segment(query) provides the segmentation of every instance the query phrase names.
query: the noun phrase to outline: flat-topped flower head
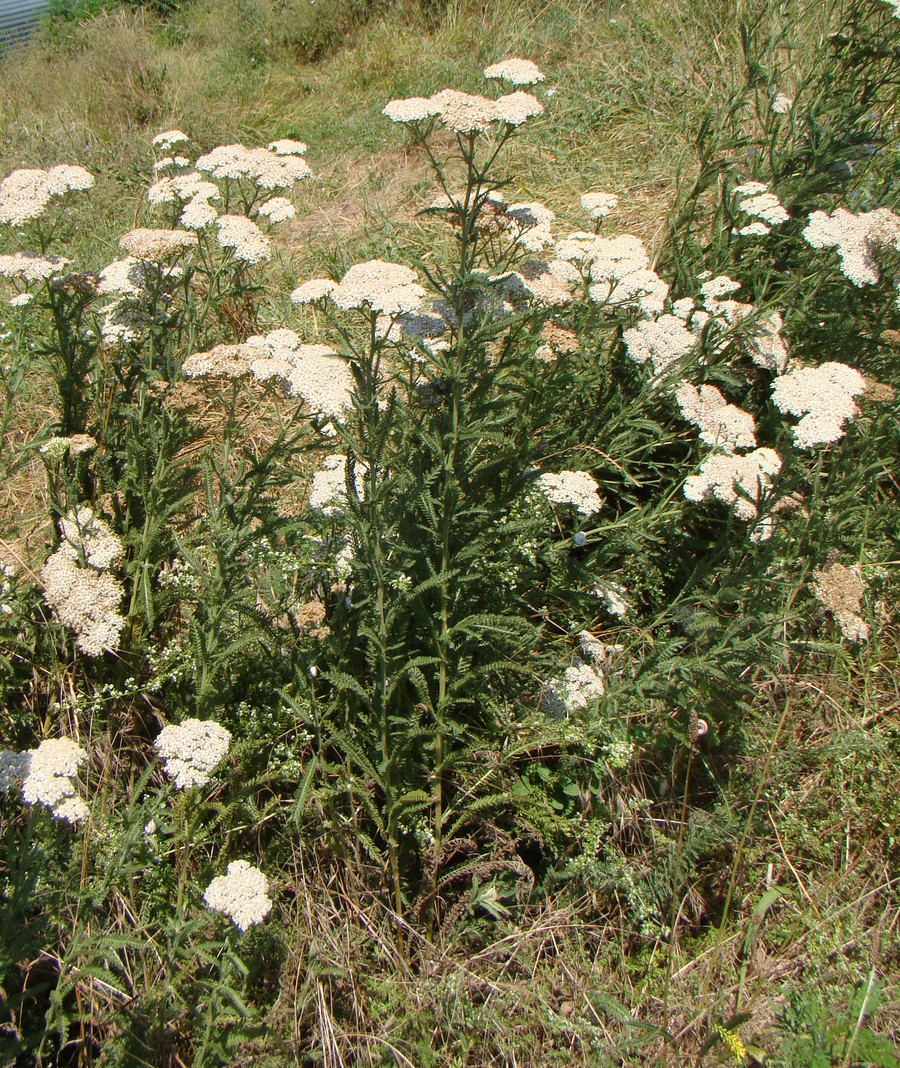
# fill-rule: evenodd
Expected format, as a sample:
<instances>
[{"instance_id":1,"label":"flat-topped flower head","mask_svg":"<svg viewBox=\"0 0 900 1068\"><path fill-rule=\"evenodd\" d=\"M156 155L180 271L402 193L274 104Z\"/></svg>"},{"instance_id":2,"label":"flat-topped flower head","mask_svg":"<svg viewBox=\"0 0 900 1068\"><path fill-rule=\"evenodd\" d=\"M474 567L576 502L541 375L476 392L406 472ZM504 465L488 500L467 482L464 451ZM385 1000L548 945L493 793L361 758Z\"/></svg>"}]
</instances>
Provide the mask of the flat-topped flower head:
<instances>
[{"instance_id":1,"label":"flat-topped flower head","mask_svg":"<svg viewBox=\"0 0 900 1068\"><path fill-rule=\"evenodd\" d=\"M240 344L215 346L209 351L192 354L184 361L183 370L188 377L219 377L234 378L251 377L260 382L279 381L288 395L302 397L317 414L339 419L351 404L352 375L345 361L338 357L329 346L317 344L303 344L296 333L287 329L280 329L263 336L255 336Z\"/></svg>"},{"instance_id":2,"label":"flat-topped flower head","mask_svg":"<svg viewBox=\"0 0 900 1068\"><path fill-rule=\"evenodd\" d=\"M771 226L786 222L790 217L780 200L774 193L764 192L740 199L737 205L738 210L750 216L761 220L764 224Z\"/></svg>"},{"instance_id":3,"label":"flat-topped flower head","mask_svg":"<svg viewBox=\"0 0 900 1068\"><path fill-rule=\"evenodd\" d=\"M305 154L307 150L307 145L301 141L288 138L284 138L269 143L267 147L269 151L274 152L277 156L294 155L301 156Z\"/></svg>"},{"instance_id":4,"label":"flat-topped flower head","mask_svg":"<svg viewBox=\"0 0 900 1068\"><path fill-rule=\"evenodd\" d=\"M46 455L52 459L60 459L67 454L73 457L85 454L96 449L98 442L93 436L81 433L65 437L58 436L48 439L40 446L39 451L42 455Z\"/></svg>"},{"instance_id":5,"label":"flat-topped flower head","mask_svg":"<svg viewBox=\"0 0 900 1068\"><path fill-rule=\"evenodd\" d=\"M510 58L487 67L483 72L485 79L499 79L514 85L529 85L544 81L545 77L536 64L529 60L520 58Z\"/></svg>"},{"instance_id":6,"label":"flat-topped flower head","mask_svg":"<svg viewBox=\"0 0 900 1068\"><path fill-rule=\"evenodd\" d=\"M835 212L814 211L802 236L814 248L836 248L839 257L841 271L853 284L860 286L874 284L880 280L880 272L875 253L881 245L900 251L900 216L884 207L855 215L839 207Z\"/></svg>"},{"instance_id":7,"label":"flat-topped flower head","mask_svg":"<svg viewBox=\"0 0 900 1068\"><path fill-rule=\"evenodd\" d=\"M595 219L603 219L615 209L619 201L619 197L615 194L599 191L583 194L580 198L580 206L589 216Z\"/></svg>"},{"instance_id":8,"label":"flat-topped flower head","mask_svg":"<svg viewBox=\"0 0 900 1068\"><path fill-rule=\"evenodd\" d=\"M293 303L300 305L317 302L330 296L338 284L330 279L312 279L302 284L291 292L290 298Z\"/></svg>"},{"instance_id":9,"label":"flat-topped flower head","mask_svg":"<svg viewBox=\"0 0 900 1068\"><path fill-rule=\"evenodd\" d=\"M511 277L515 279L520 287L540 304L552 307L570 303L573 299L572 288L578 280L578 272L569 261L554 259L549 261L539 260L531 260L519 265L518 270Z\"/></svg>"},{"instance_id":10,"label":"flat-topped flower head","mask_svg":"<svg viewBox=\"0 0 900 1068\"><path fill-rule=\"evenodd\" d=\"M70 165L58 165L48 170L32 168L21 169L13 172L0 183L0 222L16 227L41 217L51 200L72 191L86 190L93 186L95 177L82 167Z\"/></svg>"},{"instance_id":11,"label":"flat-topped flower head","mask_svg":"<svg viewBox=\"0 0 900 1068\"><path fill-rule=\"evenodd\" d=\"M545 109L541 103L531 94L519 91L499 97L496 102L497 112L500 121L511 126L519 126L530 118L543 113Z\"/></svg>"},{"instance_id":12,"label":"flat-topped flower head","mask_svg":"<svg viewBox=\"0 0 900 1068\"><path fill-rule=\"evenodd\" d=\"M759 195L765 193L768 188L767 184L756 181L750 181L734 187L733 191L737 196L747 197Z\"/></svg>"},{"instance_id":13,"label":"flat-topped flower head","mask_svg":"<svg viewBox=\"0 0 900 1068\"><path fill-rule=\"evenodd\" d=\"M173 781L176 788L182 789L195 785L202 786L208 783L214 770L227 753L231 739L231 733L220 724L212 720L201 720L190 718L179 724L164 727L153 744L164 763L164 770Z\"/></svg>"},{"instance_id":14,"label":"flat-topped flower head","mask_svg":"<svg viewBox=\"0 0 900 1068\"><path fill-rule=\"evenodd\" d=\"M853 368L837 362L828 362L817 367L799 367L777 378L772 387L772 400L780 411L802 417L793 430L794 441L800 449L806 449L838 440L844 435L844 424L859 412L854 398L863 393L866 387L865 378Z\"/></svg>"},{"instance_id":15,"label":"flat-topped flower head","mask_svg":"<svg viewBox=\"0 0 900 1068\"><path fill-rule=\"evenodd\" d=\"M124 552L122 543L105 522L85 505L69 512L60 522L62 540L59 547L47 560L40 575L44 588L44 598L54 610L61 623L75 631L76 643L81 651L90 656L100 656L105 649L115 650L126 619L118 613L125 587L108 570L118 564Z\"/></svg>"},{"instance_id":16,"label":"flat-topped flower head","mask_svg":"<svg viewBox=\"0 0 900 1068\"><path fill-rule=\"evenodd\" d=\"M203 895L203 899L211 910L225 914L242 932L262 922L271 910L273 903L269 895L269 884L265 876L259 869L245 861L240 860L229 863L226 874L213 879Z\"/></svg>"},{"instance_id":17,"label":"flat-topped flower head","mask_svg":"<svg viewBox=\"0 0 900 1068\"><path fill-rule=\"evenodd\" d=\"M197 234L182 230L137 228L123 235L119 241L120 246L137 258L157 262L182 253L186 250L197 246Z\"/></svg>"},{"instance_id":18,"label":"flat-topped flower head","mask_svg":"<svg viewBox=\"0 0 900 1068\"><path fill-rule=\"evenodd\" d=\"M642 240L635 236L626 234L611 238L601 237L593 233L575 232L556 244L556 253L559 258L578 263L589 272L590 281L618 280L635 271L648 269L650 264L649 256Z\"/></svg>"},{"instance_id":19,"label":"flat-topped flower head","mask_svg":"<svg viewBox=\"0 0 900 1068\"><path fill-rule=\"evenodd\" d=\"M431 96L431 104L437 107L440 120L445 126L454 131L463 134L488 131L500 119L497 102L479 95L468 94L454 89L445 89Z\"/></svg>"},{"instance_id":20,"label":"flat-topped flower head","mask_svg":"<svg viewBox=\"0 0 900 1068\"><path fill-rule=\"evenodd\" d=\"M152 141L153 147L164 152L168 152L174 145L189 142L189 136L179 129L170 129L162 132L156 135Z\"/></svg>"},{"instance_id":21,"label":"flat-topped flower head","mask_svg":"<svg viewBox=\"0 0 900 1068\"><path fill-rule=\"evenodd\" d=\"M595 514L602 508L603 502L599 494L599 485L587 472L565 470L557 473L549 472L541 474L538 480L538 487L542 493L551 503L574 506L579 513L588 516Z\"/></svg>"},{"instance_id":22,"label":"flat-topped flower head","mask_svg":"<svg viewBox=\"0 0 900 1068\"><path fill-rule=\"evenodd\" d=\"M781 469L782 461L774 449L760 448L744 455L731 455L723 453L714 453L707 457L702 464L699 473L686 479L683 492L686 499L697 502L710 498L716 499L732 507L739 518L750 521L758 516L757 503L773 484L774 477Z\"/></svg>"},{"instance_id":23,"label":"flat-topped flower head","mask_svg":"<svg viewBox=\"0 0 900 1068\"><path fill-rule=\"evenodd\" d=\"M771 108L774 113L779 114L787 114L791 109L793 105L793 99L782 92L778 92L771 102Z\"/></svg>"},{"instance_id":24,"label":"flat-topped flower head","mask_svg":"<svg viewBox=\"0 0 900 1068\"><path fill-rule=\"evenodd\" d=\"M355 265L348 270L339 283L329 294L331 301L344 310L367 307L387 315L401 314L416 311L426 295L425 289L417 282L415 273L410 267L378 260L372 260Z\"/></svg>"},{"instance_id":25,"label":"flat-topped flower head","mask_svg":"<svg viewBox=\"0 0 900 1068\"><path fill-rule=\"evenodd\" d=\"M552 223L556 216L554 212L539 202L513 203L503 207L495 214L502 228L506 230L512 240L528 251L537 252L552 244L554 240L551 230Z\"/></svg>"},{"instance_id":26,"label":"flat-topped flower head","mask_svg":"<svg viewBox=\"0 0 900 1068\"><path fill-rule=\"evenodd\" d=\"M232 248L234 258L250 265L271 259L271 243L269 239L251 219L236 215L224 215L217 218L216 223L218 230L218 242L224 248Z\"/></svg>"},{"instance_id":27,"label":"flat-topped flower head","mask_svg":"<svg viewBox=\"0 0 900 1068\"><path fill-rule=\"evenodd\" d=\"M704 303L708 304L709 302L718 300L735 292L741 288L741 283L738 282L725 275L721 275L704 282L701 286L701 293Z\"/></svg>"},{"instance_id":28,"label":"flat-topped flower head","mask_svg":"<svg viewBox=\"0 0 900 1068\"><path fill-rule=\"evenodd\" d=\"M218 147L198 158L196 165L197 169L208 173L218 179L250 179L263 189L291 188L298 181L311 177L312 171L300 155L293 153L282 154L259 147L250 149L238 143Z\"/></svg>"},{"instance_id":29,"label":"flat-topped flower head","mask_svg":"<svg viewBox=\"0 0 900 1068\"><path fill-rule=\"evenodd\" d=\"M732 453L737 449L755 448L756 444L754 421L752 415L727 402L721 392L715 386L703 385L698 388L687 382L682 382L676 390L675 396L684 417L699 428L699 436L701 440L728 453Z\"/></svg>"},{"instance_id":30,"label":"flat-topped flower head","mask_svg":"<svg viewBox=\"0 0 900 1068\"><path fill-rule=\"evenodd\" d=\"M645 320L624 332L623 338L629 358L640 364L650 361L657 375L666 372L671 365L686 356L694 348L697 339L690 329L688 329L683 320L673 315L665 314L654 320Z\"/></svg>"},{"instance_id":31,"label":"flat-topped flower head","mask_svg":"<svg viewBox=\"0 0 900 1068\"><path fill-rule=\"evenodd\" d=\"M79 768L87 759L87 753L83 747L67 738L45 739L36 749L31 749L19 755L18 776L22 779L21 794L27 804L40 804L48 808L55 818L72 823L78 822L88 814L87 806L77 794L74 780Z\"/></svg>"},{"instance_id":32,"label":"flat-topped flower head","mask_svg":"<svg viewBox=\"0 0 900 1068\"><path fill-rule=\"evenodd\" d=\"M258 209L258 214L263 217L268 219L269 223L276 224L290 219L296 216L296 211L292 203L286 197L274 197L261 205Z\"/></svg>"},{"instance_id":33,"label":"flat-topped flower head","mask_svg":"<svg viewBox=\"0 0 900 1068\"><path fill-rule=\"evenodd\" d=\"M62 271L71 261L63 257L42 254L26 251L0 255L0 277L5 277L11 279L20 279L27 283L42 281Z\"/></svg>"},{"instance_id":34,"label":"flat-topped flower head","mask_svg":"<svg viewBox=\"0 0 900 1068\"><path fill-rule=\"evenodd\" d=\"M426 120L440 114L441 108L432 98L412 97L391 100L383 109L382 113L393 122L400 123L406 123Z\"/></svg>"},{"instance_id":35,"label":"flat-topped flower head","mask_svg":"<svg viewBox=\"0 0 900 1068\"><path fill-rule=\"evenodd\" d=\"M852 642L868 641L869 627L859 613L865 589L858 566L849 568L836 562L825 569L816 570L813 592L822 605L833 614L840 627L844 638Z\"/></svg>"},{"instance_id":36,"label":"flat-topped flower head","mask_svg":"<svg viewBox=\"0 0 900 1068\"><path fill-rule=\"evenodd\" d=\"M217 185L207 180L196 170L183 174L161 178L148 188L148 201L153 205L182 202L198 197L208 200L221 198L221 193Z\"/></svg>"}]
</instances>

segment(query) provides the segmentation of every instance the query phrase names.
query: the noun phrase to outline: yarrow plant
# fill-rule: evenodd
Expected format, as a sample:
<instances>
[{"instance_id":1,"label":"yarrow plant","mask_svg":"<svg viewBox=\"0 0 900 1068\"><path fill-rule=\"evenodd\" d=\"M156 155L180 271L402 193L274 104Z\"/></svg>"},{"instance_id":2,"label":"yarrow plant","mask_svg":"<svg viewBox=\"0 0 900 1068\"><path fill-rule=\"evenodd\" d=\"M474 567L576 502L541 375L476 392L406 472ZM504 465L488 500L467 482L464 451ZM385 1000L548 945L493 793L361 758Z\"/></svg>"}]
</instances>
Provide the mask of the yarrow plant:
<instances>
[{"instance_id":1,"label":"yarrow plant","mask_svg":"<svg viewBox=\"0 0 900 1068\"><path fill-rule=\"evenodd\" d=\"M757 81L728 120L755 108L729 144L707 145L712 120L698 133L699 175L667 226L624 233L630 194L605 192L579 172L548 203L503 161L524 126L536 144L546 104L524 89L546 79L533 61L512 57L486 67L483 95L450 88L385 104L384 136L411 141L432 172L424 209L388 246L344 247L292 282L282 226L302 214L309 146L293 137L200 149L178 128L154 137L146 191L116 252L89 264L62 242L71 197L91 192L93 176L76 166L17 171L0 183L4 341L2 458L47 474L39 556L1 574L2 640L26 650L0 662L17 747L0 753L0 788L13 815L11 838L53 825L14 798L82 829L77 896L55 853L46 874L58 913L54 944L21 957L46 963L56 1013L81 1013L82 1030L147 1057L146 1035L184 1063L210 1064L220 1013L240 1020L256 979L284 948L283 935L263 927L278 885L317 915L307 876L326 857L378 895L424 953L463 927L471 944L548 886L571 882L611 909L643 898L637 935L678 951L685 852L696 848L694 777L702 766L715 784L744 741L736 716L787 662L859 656L880 640L872 530L884 537L891 435L888 377L899 232L885 182L865 184L857 204L810 154L837 128L812 114L826 97L790 71ZM678 797L677 858L633 874L643 835L656 851ZM18 438L10 429L24 384L47 392L44 423ZM91 739L91 808L78 780L89 751L65 738L37 742L56 720L56 732ZM169 970L164 996L135 993L141 978ZM822 641L829 613L846 645ZM93 948L82 916L110 934ZM757 135L772 151L741 151Z\"/></svg>"},{"instance_id":2,"label":"yarrow plant","mask_svg":"<svg viewBox=\"0 0 900 1068\"><path fill-rule=\"evenodd\" d=\"M231 740L231 733L218 722L188 719L179 724L165 726L154 742L154 746L162 759L166 773L172 780L177 790L206 785L210 780L212 773L227 753Z\"/></svg>"}]
</instances>

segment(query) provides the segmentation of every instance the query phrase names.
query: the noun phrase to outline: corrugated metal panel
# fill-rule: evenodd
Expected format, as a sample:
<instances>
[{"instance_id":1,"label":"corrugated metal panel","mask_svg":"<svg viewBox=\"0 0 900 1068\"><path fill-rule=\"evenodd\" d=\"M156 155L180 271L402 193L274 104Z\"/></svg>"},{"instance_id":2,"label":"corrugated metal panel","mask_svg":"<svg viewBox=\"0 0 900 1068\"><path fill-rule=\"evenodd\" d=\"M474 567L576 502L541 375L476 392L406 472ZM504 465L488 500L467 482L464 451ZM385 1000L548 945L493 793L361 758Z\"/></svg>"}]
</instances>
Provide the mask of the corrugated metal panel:
<instances>
[{"instance_id":1,"label":"corrugated metal panel","mask_svg":"<svg viewBox=\"0 0 900 1068\"><path fill-rule=\"evenodd\" d=\"M0 47L10 44L19 43L25 39L49 6L48 0L0 0Z\"/></svg>"}]
</instances>

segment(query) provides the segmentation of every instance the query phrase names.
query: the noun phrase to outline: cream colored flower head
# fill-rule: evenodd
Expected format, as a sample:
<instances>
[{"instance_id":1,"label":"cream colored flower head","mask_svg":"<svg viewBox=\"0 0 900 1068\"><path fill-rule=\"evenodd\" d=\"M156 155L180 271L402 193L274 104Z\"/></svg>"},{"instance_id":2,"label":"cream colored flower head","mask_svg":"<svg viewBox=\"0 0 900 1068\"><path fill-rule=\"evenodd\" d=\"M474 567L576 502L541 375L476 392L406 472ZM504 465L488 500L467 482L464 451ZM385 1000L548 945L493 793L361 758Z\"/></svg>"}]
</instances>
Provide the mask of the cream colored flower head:
<instances>
[{"instance_id":1,"label":"cream colored flower head","mask_svg":"<svg viewBox=\"0 0 900 1068\"><path fill-rule=\"evenodd\" d=\"M22 169L13 172L0 183L0 222L13 226L20 226L42 216L52 198L62 196L68 192L90 189L94 183L94 176L80 166L58 165L48 170L34 169Z\"/></svg>"},{"instance_id":2,"label":"cream colored flower head","mask_svg":"<svg viewBox=\"0 0 900 1068\"><path fill-rule=\"evenodd\" d=\"M372 260L352 266L329 295L334 304L345 310L367 307L387 315L394 315L416 311L426 295L425 289L417 282L415 272L406 266L379 260Z\"/></svg>"},{"instance_id":3,"label":"cream colored flower head","mask_svg":"<svg viewBox=\"0 0 900 1068\"><path fill-rule=\"evenodd\" d=\"M58 273L72 261L63 257L48 255L43 255L33 252L16 252L16 253L0 255L0 277L5 277L11 279L20 279L26 283L42 281Z\"/></svg>"},{"instance_id":4,"label":"cream colored flower head","mask_svg":"<svg viewBox=\"0 0 900 1068\"><path fill-rule=\"evenodd\" d=\"M597 219L604 218L617 207L619 200L618 195L600 191L583 194L580 198L580 207L591 217Z\"/></svg>"},{"instance_id":5,"label":"cream colored flower head","mask_svg":"<svg viewBox=\"0 0 900 1068\"><path fill-rule=\"evenodd\" d=\"M171 129L160 133L155 136L152 141L153 147L164 152L168 152L174 145L188 142L190 137L179 129Z\"/></svg>"},{"instance_id":6,"label":"cream colored flower head","mask_svg":"<svg viewBox=\"0 0 900 1068\"><path fill-rule=\"evenodd\" d=\"M847 365L835 362L827 362L817 367L799 367L775 379L772 388L772 400L780 411L801 417L793 430L794 441L800 449L806 449L838 440L844 435L844 424L859 412L854 398L864 392L866 385L864 377L857 371Z\"/></svg>"},{"instance_id":7,"label":"cream colored flower head","mask_svg":"<svg viewBox=\"0 0 900 1068\"><path fill-rule=\"evenodd\" d=\"M209 908L226 916L242 931L262 922L271 910L273 903L269 895L269 884L265 876L259 869L245 861L240 860L229 863L226 874L214 878L204 893L203 898Z\"/></svg>"},{"instance_id":8,"label":"cream colored flower head","mask_svg":"<svg viewBox=\"0 0 900 1068\"><path fill-rule=\"evenodd\" d=\"M529 60L518 58L511 58L487 67L482 74L487 79L500 79L514 85L529 85L544 81L545 77L536 64Z\"/></svg>"},{"instance_id":9,"label":"cream colored flower head","mask_svg":"<svg viewBox=\"0 0 900 1068\"><path fill-rule=\"evenodd\" d=\"M74 824L85 818L89 811L84 801L77 794L74 780L80 767L87 759L87 753L81 746L67 738L43 740L37 748L18 753L8 750L0 751L0 793L8 795L17 783L21 783L21 795L27 804L40 804L48 808L54 818Z\"/></svg>"},{"instance_id":10,"label":"cream colored flower head","mask_svg":"<svg viewBox=\"0 0 900 1068\"><path fill-rule=\"evenodd\" d=\"M263 217L268 219L269 223L276 224L290 219L296 216L296 211L292 203L286 197L274 197L261 205L258 209L258 214Z\"/></svg>"},{"instance_id":11,"label":"cream colored flower head","mask_svg":"<svg viewBox=\"0 0 900 1068\"><path fill-rule=\"evenodd\" d=\"M860 610L865 588L858 566L848 568L836 562L825 569L816 570L813 592L822 605L833 614L840 627L845 640L853 642L867 641L869 636L869 627L860 614Z\"/></svg>"},{"instance_id":12,"label":"cream colored flower head","mask_svg":"<svg viewBox=\"0 0 900 1068\"><path fill-rule=\"evenodd\" d=\"M393 122L405 123L425 120L440 114L441 108L433 99L418 97L391 100L381 112Z\"/></svg>"},{"instance_id":13,"label":"cream colored flower head","mask_svg":"<svg viewBox=\"0 0 900 1068\"><path fill-rule=\"evenodd\" d=\"M164 763L164 769L178 790L195 785L202 786L209 782L212 773L227 753L231 739L231 733L216 721L190 718L177 725L167 725L158 735L154 745Z\"/></svg>"},{"instance_id":14,"label":"cream colored flower head","mask_svg":"<svg viewBox=\"0 0 900 1068\"><path fill-rule=\"evenodd\" d=\"M219 243L222 247L233 249L234 258L250 264L266 261L271 258L271 243L268 237L262 233L253 221L243 216L231 215L224 215L217 218L218 236Z\"/></svg>"},{"instance_id":15,"label":"cream colored flower head","mask_svg":"<svg viewBox=\"0 0 900 1068\"><path fill-rule=\"evenodd\" d=\"M683 491L686 499L697 502L710 498L716 499L732 507L739 518L750 521L758 516L758 501L771 488L774 478L781 469L782 461L774 449L760 448L744 455L713 453L703 461L699 473L686 479Z\"/></svg>"},{"instance_id":16,"label":"cream colored flower head","mask_svg":"<svg viewBox=\"0 0 900 1068\"><path fill-rule=\"evenodd\" d=\"M280 156L289 155L296 155L301 156L305 154L307 150L307 145L301 141L285 138L268 143L268 150Z\"/></svg>"},{"instance_id":17,"label":"cream colored flower head","mask_svg":"<svg viewBox=\"0 0 900 1068\"><path fill-rule=\"evenodd\" d=\"M656 320L648 319L641 322L637 326L624 331L623 338L628 356L637 363L642 364L649 361L658 375L666 372L670 366L689 354L696 344L696 337L679 317L672 315L662 315Z\"/></svg>"},{"instance_id":18,"label":"cream colored flower head","mask_svg":"<svg viewBox=\"0 0 900 1068\"><path fill-rule=\"evenodd\" d=\"M138 228L127 233L120 238L119 244L135 258L157 262L182 253L187 249L197 246L197 235L183 230L154 229Z\"/></svg>"},{"instance_id":19,"label":"cream colored flower head","mask_svg":"<svg viewBox=\"0 0 900 1068\"><path fill-rule=\"evenodd\" d=\"M599 495L599 485L589 474L583 471L565 470L557 473L549 472L539 475L538 487L551 503L574 506L580 514L589 516L599 512L604 502Z\"/></svg>"},{"instance_id":20,"label":"cream colored flower head","mask_svg":"<svg viewBox=\"0 0 900 1068\"><path fill-rule=\"evenodd\" d=\"M701 440L730 454L739 449L751 449L756 446L755 427L752 415L727 402L722 394L715 386L701 385L699 389L689 382L682 382L676 390L676 399L685 418L699 428L699 436Z\"/></svg>"},{"instance_id":21,"label":"cream colored flower head","mask_svg":"<svg viewBox=\"0 0 900 1068\"><path fill-rule=\"evenodd\" d=\"M840 207L831 214L821 211L812 212L802 236L814 248L835 248L839 256L841 272L856 286L876 284L881 276L876 254L881 246L900 251L900 216L888 209L881 208L855 215Z\"/></svg>"}]
</instances>

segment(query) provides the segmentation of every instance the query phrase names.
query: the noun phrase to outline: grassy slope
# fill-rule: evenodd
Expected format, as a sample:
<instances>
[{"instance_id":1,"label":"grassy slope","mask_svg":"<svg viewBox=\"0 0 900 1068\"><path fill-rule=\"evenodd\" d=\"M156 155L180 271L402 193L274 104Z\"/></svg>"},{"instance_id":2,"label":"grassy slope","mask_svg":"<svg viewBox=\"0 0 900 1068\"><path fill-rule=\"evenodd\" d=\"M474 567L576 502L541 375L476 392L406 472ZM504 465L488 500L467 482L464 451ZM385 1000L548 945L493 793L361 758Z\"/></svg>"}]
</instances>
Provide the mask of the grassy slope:
<instances>
[{"instance_id":1,"label":"grassy slope","mask_svg":"<svg viewBox=\"0 0 900 1068\"><path fill-rule=\"evenodd\" d=\"M590 899L555 898L496 929L495 939L470 960L463 935L451 932L429 975L413 975L385 914L346 884L309 874L317 889L297 905L294 949L271 1030L319 1049L324 1063L507 1064L684 1064L702 1042L706 1015L754 1014L741 1034L772 1051L781 1041L772 1030L773 1014L791 989L801 990L801 1012L832 1022L851 1001L853 984L896 971L897 917L885 892L898 805L890 787L898 776L896 638L888 633L857 662L837 655L829 675L799 673L761 688L757 716L746 723L745 756L722 786L722 801L696 843L685 841L675 823L656 829L640 807L640 782L624 783L620 838L645 842L639 856L618 871L620 911L598 911ZM152 134L175 124L202 146L292 136L306 140L317 180L301 193L299 217L288 239L290 254L273 274L273 320L286 283L334 259L376 253L386 240L405 246L418 208L433 194L425 168L378 112L390 97L428 93L448 85L477 92L483 65L510 54L533 57L548 74L547 121L525 134L509 167L524 198L539 197L577 225L577 194L598 187L623 194L618 224L651 240L661 232L679 175L693 169L692 145L701 111L732 75L738 50L732 0L651 0L622 4L569 0L479 6L458 0L431 22L416 8L385 8L353 32L345 46L312 63L303 61L332 32L324 5L290 4L297 18L287 32L266 0L198 0L165 29L140 12L105 15L6 62L0 82L0 175L18 166L79 162L103 177L72 225L86 267L113 259L117 235L141 217ZM640 874L648 865L678 891L677 939L639 935ZM678 1053L628 1023L611 997L640 1019L668 1027ZM889 985L878 1028L889 1031L898 1009ZM257 1052L280 1065L279 1040L261 1041ZM717 925L734 872L731 914ZM694 847L714 872L686 864ZM721 1045L706 1062L729 1063Z\"/></svg>"}]
</instances>

